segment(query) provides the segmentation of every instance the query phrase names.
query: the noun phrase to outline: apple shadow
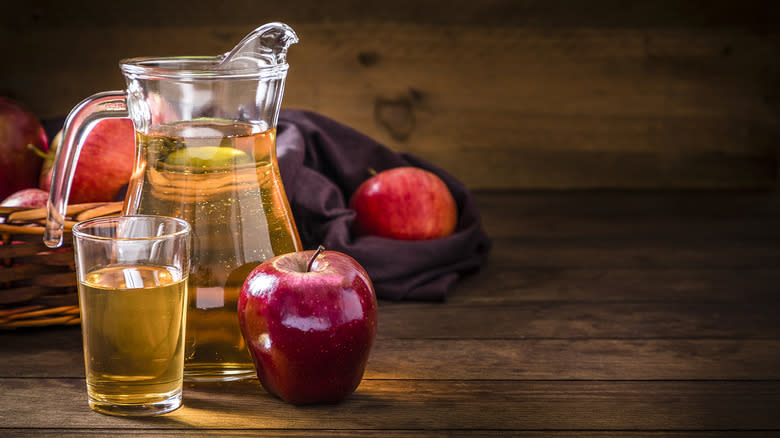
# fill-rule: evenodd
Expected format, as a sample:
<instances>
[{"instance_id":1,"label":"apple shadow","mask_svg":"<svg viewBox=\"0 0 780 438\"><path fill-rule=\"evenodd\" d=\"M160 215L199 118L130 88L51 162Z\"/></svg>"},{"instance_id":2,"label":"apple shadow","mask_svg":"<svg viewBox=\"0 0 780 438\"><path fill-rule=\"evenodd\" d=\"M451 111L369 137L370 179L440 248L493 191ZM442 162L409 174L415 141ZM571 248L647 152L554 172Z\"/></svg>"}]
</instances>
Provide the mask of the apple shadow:
<instances>
[{"instance_id":1,"label":"apple shadow","mask_svg":"<svg viewBox=\"0 0 780 438\"><path fill-rule=\"evenodd\" d=\"M183 406L179 409L163 416L126 418L122 420L144 429L154 428L197 429L224 428L227 423L240 429L246 428L287 427L301 419L307 419L306 426L313 426L316 430L319 419L327 423L327 418L347 416L355 420L357 424L369 423L376 412L391 410L396 403L391 398L379 397L376 393L358 390L341 402L304 405L293 405L267 392L256 379L246 381L213 383L185 383L183 390ZM258 412L263 412L266 418L274 419L270 423L258 416Z\"/></svg>"},{"instance_id":2,"label":"apple shadow","mask_svg":"<svg viewBox=\"0 0 780 438\"><path fill-rule=\"evenodd\" d=\"M269 402L299 409L316 409L320 407L333 407L360 400L360 403L375 404L382 399L371 394L363 393L358 390L341 402L327 403L319 403L307 405L296 405L286 402L279 397L267 392L255 378L245 381L214 383L189 383L184 386L184 405L194 409L214 410L219 411L228 407L232 413L237 413L236 409L246 402L265 403Z\"/></svg>"},{"instance_id":3,"label":"apple shadow","mask_svg":"<svg viewBox=\"0 0 780 438\"><path fill-rule=\"evenodd\" d=\"M184 406L194 409L222 412L227 411L237 414L242 412L243 407L248 412L252 412L252 401L259 402L280 401L278 398L266 392L259 382L255 378L243 381L210 383L202 382L185 384L183 391Z\"/></svg>"}]
</instances>

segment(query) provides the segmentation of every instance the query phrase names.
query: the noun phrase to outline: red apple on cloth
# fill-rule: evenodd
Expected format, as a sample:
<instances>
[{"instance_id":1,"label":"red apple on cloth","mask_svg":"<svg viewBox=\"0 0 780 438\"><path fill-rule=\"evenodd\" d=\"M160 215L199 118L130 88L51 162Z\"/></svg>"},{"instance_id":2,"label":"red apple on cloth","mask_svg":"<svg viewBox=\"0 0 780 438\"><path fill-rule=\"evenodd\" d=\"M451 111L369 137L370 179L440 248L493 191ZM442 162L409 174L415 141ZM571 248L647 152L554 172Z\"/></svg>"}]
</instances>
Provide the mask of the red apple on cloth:
<instances>
[{"instance_id":1,"label":"red apple on cloth","mask_svg":"<svg viewBox=\"0 0 780 438\"><path fill-rule=\"evenodd\" d=\"M29 188L27 189L23 189L13 193L0 202L0 206L11 207L42 207L46 206L49 194L49 192L36 188Z\"/></svg>"},{"instance_id":2,"label":"red apple on cloth","mask_svg":"<svg viewBox=\"0 0 780 438\"><path fill-rule=\"evenodd\" d=\"M37 186L38 176L43 160L27 145L32 145L44 152L48 150L48 141L44 129L35 115L10 99L0 97L0 200L21 189Z\"/></svg>"},{"instance_id":3,"label":"red apple on cloth","mask_svg":"<svg viewBox=\"0 0 780 438\"><path fill-rule=\"evenodd\" d=\"M357 388L361 380L375 338L377 325L377 303L372 283L365 270L351 257L341 252L326 251L321 247L316 251L303 251L280 255L261 264L249 274L239 295L238 310L239 324L254 361L259 381L267 391L292 404L333 403L343 400Z\"/></svg>"},{"instance_id":4,"label":"red apple on cloth","mask_svg":"<svg viewBox=\"0 0 780 438\"><path fill-rule=\"evenodd\" d=\"M352 231L357 235L371 235L404 240L423 240L439 238L449 235L455 230L457 223L457 205L447 186L437 175L424 169L407 166L382 171L363 182L352 195L349 205L356 213Z\"/></svg>"},{"instance_id":5,"label":"red apple on cloth","mask_svg":"<svg viewBox=\"0 0 780 438\"><path fill-rule=\"evenodd\" d=\"M69 199L69 204L114 201L120 191L128 182L134 168L135 158L135 133L133 123L128 119L107 119L99 122L89 133L82 148L73 179ZM40 177L39 187L48 191L51 185L52 167L56 149L59 147L62 136L61 130L52 142L52 148L43 167Z\"/></svg>"}]
</instances>

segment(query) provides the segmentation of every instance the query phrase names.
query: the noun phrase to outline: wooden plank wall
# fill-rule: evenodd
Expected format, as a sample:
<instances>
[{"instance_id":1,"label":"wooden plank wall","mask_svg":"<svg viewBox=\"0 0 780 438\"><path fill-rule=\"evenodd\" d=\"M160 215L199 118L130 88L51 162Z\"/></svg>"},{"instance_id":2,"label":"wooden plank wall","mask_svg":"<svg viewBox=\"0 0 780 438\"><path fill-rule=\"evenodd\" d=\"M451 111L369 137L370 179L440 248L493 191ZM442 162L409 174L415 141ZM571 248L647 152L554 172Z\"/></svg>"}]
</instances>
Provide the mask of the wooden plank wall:
<instances>
[{"instance_id":1,"label":"wooden plank wall","mask_svg":"<svg viewBox=\"0 0 780 438\"><path fill-rule=\"evenodd\" d=\"M446 1L398 0L382 2L356 0L269 2L229 0L210 2L140 0L132 3L97 1L67 2L42 0L17 4L13 13L0 14L0 93L23 101L43 118L62 116L81 99L94 92L123 87L117 63L121 57L151 55L214 54L224 52L254 27L267 21L285 21L297 31L302 41L289 52L291 67L284 107L316 110L368 134L396 150L412 152L448 170L474 189L691 188L770 188L776 186L780 103L780 16L773 1L622 1L614 0L570 1L522 0Z\"/></svg>"}]
</instances>

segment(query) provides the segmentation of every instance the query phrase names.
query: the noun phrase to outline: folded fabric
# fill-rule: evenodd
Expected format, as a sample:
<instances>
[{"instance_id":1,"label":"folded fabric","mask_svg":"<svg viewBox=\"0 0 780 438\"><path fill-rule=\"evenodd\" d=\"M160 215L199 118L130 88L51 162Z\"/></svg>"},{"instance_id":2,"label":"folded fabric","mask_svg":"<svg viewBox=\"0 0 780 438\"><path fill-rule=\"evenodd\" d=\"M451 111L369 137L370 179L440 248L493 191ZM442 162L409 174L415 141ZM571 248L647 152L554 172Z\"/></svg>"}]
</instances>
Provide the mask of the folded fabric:
<instances>
[{"instance_id":1,"label":"folded fabric","mask_svg":"<svg viewBox=\"0 0 780 438\"><path fill-rule=\"evenodd\" d=\"M482 228L480 216L472 195L464 185L446 172L421 159L408 154L395 152L356 130L316 113L294 110L282 110L279 118L277 141L277 153L281 176L303 244L306 249L313 249L322 244L326 249L340 251L352 256L366 269L374 284L378 297L393 300L443 300L451 291L460 276L479 267L489 253L490 241ZM458 225L454 233L442 238L420 241L407 241L370 236L356 237L350 230L355 214L348 206L350 197L360 184L371 176L367 169L379 171L401 166L416 166L437 174L448 186L458 205Z\"/></svg>"}]
</instances>

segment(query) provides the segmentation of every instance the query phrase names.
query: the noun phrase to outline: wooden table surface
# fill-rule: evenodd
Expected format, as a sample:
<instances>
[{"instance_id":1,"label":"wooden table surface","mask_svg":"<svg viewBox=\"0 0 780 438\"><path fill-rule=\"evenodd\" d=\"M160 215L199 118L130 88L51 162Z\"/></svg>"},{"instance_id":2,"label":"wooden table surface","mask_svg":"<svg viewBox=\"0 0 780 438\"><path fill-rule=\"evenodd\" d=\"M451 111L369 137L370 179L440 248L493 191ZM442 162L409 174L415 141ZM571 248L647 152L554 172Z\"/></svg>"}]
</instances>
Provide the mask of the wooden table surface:
<instances>
[{"instance_id":1,"label":"wooden table surface","mask_svg":"<svg viewBox=\"0 0 780 438\"><path fill-rule=\"evenodd\" d=\"M265 434L287 436L410 436L433 435L462 436L582 436L759 436L780 434L780 197L774 193L519 192L477 194L486 228L495 245L483 270L460 281L451 299L444 303L380 302L378 337L363 382L353 396L339 405L293 407L267 395L256 381L184 387L184 407L170 414L152 418L117 418L90 412L86 399L80 329L50 328L0 332L0 436L256 436Z\"/></svg>"}]
</instances>

